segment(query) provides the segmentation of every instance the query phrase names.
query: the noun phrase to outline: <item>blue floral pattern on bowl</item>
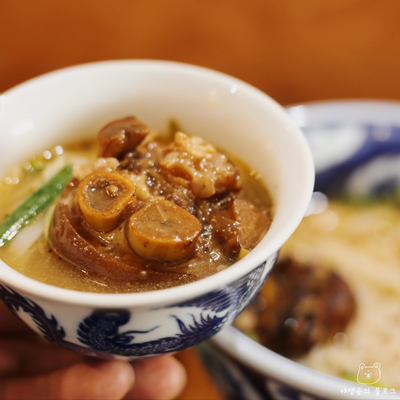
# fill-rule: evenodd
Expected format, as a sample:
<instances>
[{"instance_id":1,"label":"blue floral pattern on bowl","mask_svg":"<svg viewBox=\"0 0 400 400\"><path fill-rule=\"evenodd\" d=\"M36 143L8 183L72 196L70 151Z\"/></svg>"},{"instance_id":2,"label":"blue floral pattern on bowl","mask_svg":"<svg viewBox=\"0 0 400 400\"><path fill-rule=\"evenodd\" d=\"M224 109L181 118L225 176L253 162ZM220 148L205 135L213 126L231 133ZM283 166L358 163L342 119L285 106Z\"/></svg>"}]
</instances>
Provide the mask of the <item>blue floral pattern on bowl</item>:
<instances>
[{"instance_id":1,"label":"blue floral pattern on bowl","mask_svg":"<svg viewBox=\"0 0 400 400\"><path fill-rule=\"evenodd\" d=\"M132 312L127 309L109 310L93 309L82 315L80 320L75 323L75 329L65 328L70 322L64 324L65 314L52 312L40 299L34 300L25 296L6 286L0 284L0 297L9 308L35 330L47 339L67 348L87 355L105 358L136 358L180 351L204 341L220 331L223 326L230 324L233 320L249 303L256 294L265 280L268 272L277 258L276 253L265 262L260 265L251 272L231 284L207 294L188 301L148 310L144 313L157 313L159 324L143 328L141 321L143 312Z\"/></svg>"},{"instance_id":2,"label":"blue floral pattern on bowl","mask_svg":"<svg viewBox=\"0 0 400 400\"><path fill-rule=\"evenodd\" d=\"M335 195L344 193L353 196L371 196L392 195L399 185L400 181L400 127L394 126L365 124L367 125L349 125L330 124L326 125L315 125L302 128L316 159L323 154L324 158L323 164L316 162L316 170L315 191L320 191L330 195ZM342 147L342 151L329 151L332 145L335 146L336 141Z\"/></svg>"}]
</instances>

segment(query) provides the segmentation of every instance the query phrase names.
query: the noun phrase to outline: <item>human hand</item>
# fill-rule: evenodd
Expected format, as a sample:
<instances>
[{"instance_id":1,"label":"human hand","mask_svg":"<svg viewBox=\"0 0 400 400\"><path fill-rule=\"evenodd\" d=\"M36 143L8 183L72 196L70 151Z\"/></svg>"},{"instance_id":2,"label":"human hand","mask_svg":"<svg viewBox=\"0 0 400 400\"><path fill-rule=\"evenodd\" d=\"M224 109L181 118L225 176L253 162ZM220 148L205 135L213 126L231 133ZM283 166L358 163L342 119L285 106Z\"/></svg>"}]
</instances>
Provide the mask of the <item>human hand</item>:
<instances>
[{"instance_id":1,"label":"human hand","mask_svg":"<svg viewBox=\"0 0 400 400\"><path fill-rule=\"evenodd\" d=\"M40 338L6 308L0 300L0 400L17 400L24 399L28 400L65 399L71 400L98 399L124 399L128 400L141 399L171 399L177 396L183 388L186 378L185 372L181 364L174 357L166 356L141 360L130 364L122 361L112 360L106 361L88 358L51 344Z\"/></svg>"}]
</instances>

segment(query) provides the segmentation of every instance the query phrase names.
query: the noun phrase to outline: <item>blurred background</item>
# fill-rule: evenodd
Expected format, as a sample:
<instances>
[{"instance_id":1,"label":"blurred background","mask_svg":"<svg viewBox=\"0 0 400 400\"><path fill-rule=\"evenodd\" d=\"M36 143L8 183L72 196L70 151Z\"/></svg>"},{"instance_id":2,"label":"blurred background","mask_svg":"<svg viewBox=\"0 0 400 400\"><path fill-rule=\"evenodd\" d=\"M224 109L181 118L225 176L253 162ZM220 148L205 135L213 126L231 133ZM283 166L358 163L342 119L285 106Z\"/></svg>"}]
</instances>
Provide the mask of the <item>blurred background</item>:
<instances>
[{"instance_id":1,"label":"blurred background","mask_svg":"<svg viewBox=\"0 0 400 400\"><path fill-rule=\"evenodd\" d=\"M257 87L284 105L329 99L359 98L400 99L400 31L399 27L400 5L399 0L213 0L56 0L0 0L0 92L37 75L71 65L109 59L162 59L196 64L221 71L241 79ZM189 384L181 399L223 399L192 349L178 355L188 370Z\"/></svg>"},{"instance_id":2,"label":"blurred background","mask_svg":"<svg viewBox=\"0 0 400 400\"><path fill-rule=\"evenodd\" d=\"M345 98L375 98L400 99L400 82L398 75L400 64L400 31L398 27L400 12L400 2L396 0L245 0L184 1L179 0L0 0L0 92L36 75L70 65L108 59L125 59L130 58L174 60L208 67L233 75L254 85L267 93L284 105L315 100Z\"/></svg>"}]
</instances>

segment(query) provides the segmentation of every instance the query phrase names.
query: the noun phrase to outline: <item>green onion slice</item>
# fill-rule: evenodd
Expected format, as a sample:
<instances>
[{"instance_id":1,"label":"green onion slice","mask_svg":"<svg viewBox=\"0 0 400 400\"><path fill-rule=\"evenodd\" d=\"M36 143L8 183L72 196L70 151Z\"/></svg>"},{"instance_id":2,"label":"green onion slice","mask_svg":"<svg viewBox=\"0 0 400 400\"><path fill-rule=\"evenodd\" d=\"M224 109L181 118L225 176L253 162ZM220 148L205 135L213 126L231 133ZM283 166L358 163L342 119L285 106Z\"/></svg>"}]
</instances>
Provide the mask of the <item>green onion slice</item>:
<instances>
[{"instance_id":1,"label":"green onion slice","mask_svg":"<svg viewBox=\"0 0 400 400\"><path fill-rule=\"evenodd\" d=\"M70 163L61 170L52 178L36 191L20 206L10 215L6 218L0 226L0 247L3 246L14 238L21 229L29 223L39 214L51 204L61 193L67 183L68 183L72 176L72 166Z\"/></svg>"}]
</instances>

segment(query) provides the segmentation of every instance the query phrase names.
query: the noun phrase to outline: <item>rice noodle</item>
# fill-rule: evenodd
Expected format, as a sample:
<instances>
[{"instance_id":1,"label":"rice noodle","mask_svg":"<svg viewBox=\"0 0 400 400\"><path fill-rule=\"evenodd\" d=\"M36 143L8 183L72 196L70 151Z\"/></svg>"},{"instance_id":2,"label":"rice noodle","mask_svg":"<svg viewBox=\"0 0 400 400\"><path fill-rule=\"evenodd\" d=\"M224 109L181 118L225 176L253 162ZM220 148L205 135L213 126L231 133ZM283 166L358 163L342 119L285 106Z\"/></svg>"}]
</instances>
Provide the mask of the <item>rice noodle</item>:
<instances>
[{"instance_id":1,"label":"rice noodle","mask_svg":"<svg viewBox=\"0 0 400 400\"><path fill-rule=\"evenodd\" d=\"M397 368L400 357L400 208L392 204L353 205L331 202L328 209L323 213L306 217L300 226L282 250L282 256L291 256L301 262L311 262L323 268L329 268L337 271L348 284L354 293L357 304L357 314L344 333L329 343L314 347L308 354L297 361L319 371L342 377L346 375L356 380L360 363L370 366L377 362L381 364L381 378L378 384L388 388L400 388L400 369ZM337 225L332 229L332 212L336 217Z\"/></svg>"}]
</instances>

